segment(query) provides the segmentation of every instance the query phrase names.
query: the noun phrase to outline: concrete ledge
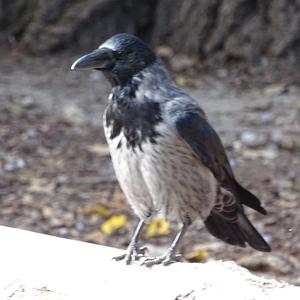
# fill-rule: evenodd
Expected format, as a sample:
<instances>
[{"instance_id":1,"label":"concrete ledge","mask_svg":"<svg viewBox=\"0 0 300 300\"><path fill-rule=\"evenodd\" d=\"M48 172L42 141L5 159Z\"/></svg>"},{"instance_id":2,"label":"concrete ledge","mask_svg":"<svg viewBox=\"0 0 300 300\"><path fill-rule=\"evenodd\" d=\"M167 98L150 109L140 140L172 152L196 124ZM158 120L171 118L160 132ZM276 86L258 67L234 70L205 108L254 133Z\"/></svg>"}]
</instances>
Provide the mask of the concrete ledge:
<instances>
[{"instance_id":1,"label":"concrete ledge","mask_svg":"<svg viewBox=\"0 0 300 300\"><path fill-rule=\"evenodd\" d=\"M0 226L0 300L28 299L32 300L39 299L56 300L75 299L85 299L89 300L98 299L160 299L164 300L195 299L236 299L240 300L261 299L300 299L300 288L272 280L263 279L254 275L232 262L211 261L203 264L177 263L167 267L157 266L150 269L136 265L126 266L121 262L112 261L111 257L120 254L120 250L31 232Z\"/></svg>"}]
</instances>

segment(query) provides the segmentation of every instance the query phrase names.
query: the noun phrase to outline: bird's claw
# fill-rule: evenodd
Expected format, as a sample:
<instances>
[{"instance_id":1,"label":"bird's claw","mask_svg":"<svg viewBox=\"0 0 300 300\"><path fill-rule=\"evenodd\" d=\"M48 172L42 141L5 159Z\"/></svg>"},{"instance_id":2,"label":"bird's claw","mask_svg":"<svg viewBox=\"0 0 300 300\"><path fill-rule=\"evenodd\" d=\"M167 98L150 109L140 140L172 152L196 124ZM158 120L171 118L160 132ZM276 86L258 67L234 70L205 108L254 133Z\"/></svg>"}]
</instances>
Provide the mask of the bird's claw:
<instances>
[{"instance_id":1,"label":"bird's claw","mask_svg":"<svg viewBox=\"0 0 300 300\"><path fill-rule=\"evenodd\" d=\"M182 260L182 255L178 254L171 254L167 253L161 256L148 258L144 260L141 264L142 265L147 267L151 267L154 265L161 264L165 266L169 265L173 263L178 262Z\"/></svg>"},{"instance_id":2,"label":"bird's claw","mask_svg":"<svg viewBox=\"0 0 300 300\"><path fill-rule=\"evenodd\" d=\"M112 258L117 261L125 260L125 261L127 265L131 264L131 262L139 260L140 258L145 256L145 254L148 250L147 247L143 247L131 246L127 249L126 253Z\"/></svg>"}]
</instances>

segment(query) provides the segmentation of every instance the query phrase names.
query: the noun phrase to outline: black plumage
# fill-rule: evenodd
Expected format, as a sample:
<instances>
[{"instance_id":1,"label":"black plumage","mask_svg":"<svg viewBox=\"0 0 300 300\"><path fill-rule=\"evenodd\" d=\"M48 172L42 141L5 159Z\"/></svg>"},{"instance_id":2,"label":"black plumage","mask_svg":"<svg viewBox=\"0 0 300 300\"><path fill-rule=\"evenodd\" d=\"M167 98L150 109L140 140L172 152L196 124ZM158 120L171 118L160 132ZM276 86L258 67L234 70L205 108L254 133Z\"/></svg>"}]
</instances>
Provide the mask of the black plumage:
<instances>
[{"instance_id":1,"label":"black plumage","mask_svg":"<svg viewBox=\"0 0 300 300\"><path fill-rule=\"evenodd\" d=\"M155 143L155 139L159 134L155 129L155 125L162 121L160 107L159 103L146 99L142 102L137 104L132 100L135 96L135 92L136 86L131 84L126 87L125 91L115 87L112 94L112 100L106 111L106 122L107 126L112 126L112 131L110 135L110 139L113 139L120 135L122 130L126 139L126 145L134 149L137 146L141 148L142 147L142 143L148 139L153 143Z\"/></svg>"}]
</instances>

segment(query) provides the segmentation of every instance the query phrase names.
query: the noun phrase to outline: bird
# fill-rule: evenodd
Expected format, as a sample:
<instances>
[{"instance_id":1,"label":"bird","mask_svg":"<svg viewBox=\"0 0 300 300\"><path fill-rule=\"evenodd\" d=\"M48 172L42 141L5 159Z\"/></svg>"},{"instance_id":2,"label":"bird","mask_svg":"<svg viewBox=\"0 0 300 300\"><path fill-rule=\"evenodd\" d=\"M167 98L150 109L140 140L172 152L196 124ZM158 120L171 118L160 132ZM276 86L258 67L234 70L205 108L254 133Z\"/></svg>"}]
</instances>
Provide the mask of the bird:
<instances>
[{"instance_id":1,"label":"bird","mask_svg":"<svg viewBox=\"0 0 300 300\"><path fill-rule=\"evenodd\" d=\"M103 125L117 179L130 205L140 220L125 253L115 258L117 260L125 260L126 264L130 264L144 256L143 265L150 267L157 264L167 265L178 260L177 249L180 241L191 224L198 220L202 221L210 234L229 244L242 247L249 246L259 251L268 252L272 250L245 215L244 206L249 207L264 215L268 214L259 199L238 182L233 172L220 137L209 123L208 118L198 101L176 85L162 61L146 43L136 36L128 33L118 33L106 40L95 50L77 59L71 66L71 70L101 70L111 86L111 90L103 118ZM138 245L144 225L148 224L159 216L177 224L180 229L167 251L159 256L145 258L145 247Z\"/></svg>"}]
</instances>

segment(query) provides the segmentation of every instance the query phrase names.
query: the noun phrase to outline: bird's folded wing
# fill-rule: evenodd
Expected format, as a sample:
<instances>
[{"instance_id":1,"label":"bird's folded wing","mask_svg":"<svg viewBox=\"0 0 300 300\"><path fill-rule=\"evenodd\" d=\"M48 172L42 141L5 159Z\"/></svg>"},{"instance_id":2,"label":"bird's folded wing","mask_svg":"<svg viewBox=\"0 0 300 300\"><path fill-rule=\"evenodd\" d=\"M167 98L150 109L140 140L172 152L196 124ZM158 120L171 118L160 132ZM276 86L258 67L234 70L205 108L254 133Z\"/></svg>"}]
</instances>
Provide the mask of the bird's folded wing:
<instances>
[{"instance_id":1,"label":"bird's folded wing","mask_svg":"<svg viewBox=\"0 0 300 300\"><path fill-rule=\"evenodd\" d=\"M234 188L234 176L223 146L221 141L217 134L207 121L205 117L196 112L185 112L176 117L175 125L180 137L184 139L201 161L214 175L221 185L227 188Z\"/></svg>"},{"instance_id":2,"label":"bird's folded wing","mask_svg":"<svg viewBox=\"0 0 300 300\"><path fill-rule=\"evenodd\" d=\"M179 135L191 148L191 150L198 156L200 161L212 172L220 184L220 185L234 194L237 201L242 203L263 214L266 214L266 210L262 207L259 199L240 185L235 178L228 159L223 145L218 135L210 125L206 119L205 116L197 112L188 111L177 115L176 114L175 125Z\"/></svg>"}]
</instances>

